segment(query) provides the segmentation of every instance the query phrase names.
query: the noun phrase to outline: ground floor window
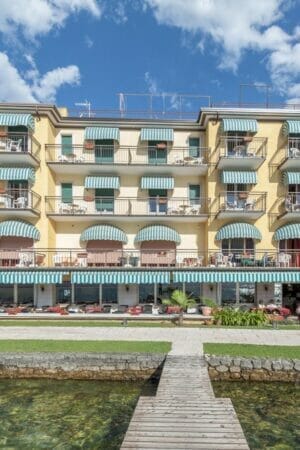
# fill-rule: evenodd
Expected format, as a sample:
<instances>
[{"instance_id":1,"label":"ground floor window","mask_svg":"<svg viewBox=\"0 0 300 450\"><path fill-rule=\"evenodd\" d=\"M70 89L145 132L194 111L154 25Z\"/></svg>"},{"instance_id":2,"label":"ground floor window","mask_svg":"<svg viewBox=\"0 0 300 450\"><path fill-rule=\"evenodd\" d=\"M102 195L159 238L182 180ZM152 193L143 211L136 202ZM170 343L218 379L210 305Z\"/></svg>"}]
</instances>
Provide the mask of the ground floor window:
<instances>
[{"instance_id":1,"label":"ground floor window","mask_svg":"<svg viewBox=\"0 0 300 450\"><path fill-rule=\"evenodd\" d=\"M85 285L81 284L79 285L75 285L75 303L78 304L89 304L99 303L99 285Z\"/></svg>"},{"instance_id":2,"label":"ground floor window","mask_svg":"<svg viewBox=\"0 0 300 450\"><path fill-rule=\"evenodd\" d=\"M23 285L19 284L18 287L18 304L30 304L34 305L34 285Z\"/></svg>"},{"instance_id":3,"label":"ground floor window","mask_svg":"<svg viewBox=\"0 0 300 450\"><path fill-rule=\"evenodd\" d=\"M183 283L171 283L169 284L157 284L157 302L162 304L162 300L170 297L173 291L177 289L179 290L183 290ZM155 298L154 288L154 284L140 284L139 287L139 303L153 303ZM186 294L193 298L197 300L201 295L201 285L198 283L185 283L185 290Z\"/></svg>"},{"instance_id":4,"label":"ground floor window","mask_svg":"<svg viewBox=\"0 0 300 450\"><path fill-rule=\"evenodd\" d=\"M118 303L118 285L114 284L106 284L102 285L102 303Z\"/></svg>"},{"instance_id":5,"label":"ground floor window","mask_svg":"<svg viewBox=\"0 0 300 450\"><path fill-rule=\"evenodd\" d=\"M69 282L67 282L62 284L56 285L56 303L71 303L71 283Z\"/></svg>"},{"instance_id":6,"label":"ground floor window","mask_svg":"<svg viewBox=\"0 0 300 450\"><path fill-rule=\"evenodd\" d=\"M13 285L8 285L0 284L0 302L1 306L8 306L13 304L14 300L14 289Z\"/></svg>"},{"instance_id":7,"label":"ground floor window","mask_svg":"<svg viewBox=\"0 0 300 450\"><path fill-rule=\"evenodd\" d=\"M240 304L254 304L255 300L255 283L223 283L221 289L221 302L222 306L230 306Z\"/></svg>"}]
</instances>

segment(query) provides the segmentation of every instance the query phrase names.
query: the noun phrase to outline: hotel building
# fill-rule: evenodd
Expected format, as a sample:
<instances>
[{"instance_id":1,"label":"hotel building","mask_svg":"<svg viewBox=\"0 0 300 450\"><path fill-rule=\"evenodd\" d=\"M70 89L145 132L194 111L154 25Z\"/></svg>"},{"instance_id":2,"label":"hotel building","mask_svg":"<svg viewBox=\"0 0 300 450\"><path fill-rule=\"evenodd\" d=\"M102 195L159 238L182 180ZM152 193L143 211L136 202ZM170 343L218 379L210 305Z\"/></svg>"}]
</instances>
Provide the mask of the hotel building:
<instances>
[{"instance_id":1,"label":"hotel building","mask_svg":"<svg viewBox=\"0 0 300 450\"><path fill-rule=\"evenodd\" d=\"M122 305L156 302L168 296L174 288L180 288L195 297L209 297L221 304L258 304L274 300L289 305L296 299L300 281L300 111L285 109L202 108L197 120L167 120L70 117L66 109L49 105L5 104L0 104L0 300L1 304L32 303L38 307L60 303L118 303Z\"/></svg>"}]
</instances>

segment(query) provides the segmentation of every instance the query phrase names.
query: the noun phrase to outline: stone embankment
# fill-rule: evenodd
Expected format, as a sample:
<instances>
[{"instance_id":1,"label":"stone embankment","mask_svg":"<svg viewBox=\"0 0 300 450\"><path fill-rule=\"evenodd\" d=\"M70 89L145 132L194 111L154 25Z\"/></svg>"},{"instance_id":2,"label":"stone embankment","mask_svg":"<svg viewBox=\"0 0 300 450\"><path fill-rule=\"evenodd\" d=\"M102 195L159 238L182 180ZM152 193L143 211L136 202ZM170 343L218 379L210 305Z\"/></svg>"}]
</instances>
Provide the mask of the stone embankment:
<instances>
[{"instance_id":1,"label":"stone embankment","mask_svg":"<svg viewBox=\"0 0 300 450\"><path fill-rule=\"evenodd\" d=\"M166 354L152 353L89 353L40 353L0 353L0 378L38 378L71 379L107 380L124 381L144 380L154 377L159 378Z\"/></svg>"},{"instance_id":2,"label":"stone embankment","mask_svg":"<svg viewBox=\"0 0 300 450\"><path fill-rule=\"evenodd\" d=\"M205 359L208 365L209 374L211 379L217 381L223 380L242 381L273 381L296 382L300 382L300 360L292 359L280 359L258 358L250 358L223 356L205 355Z\"/></svg>"}]
</instances>

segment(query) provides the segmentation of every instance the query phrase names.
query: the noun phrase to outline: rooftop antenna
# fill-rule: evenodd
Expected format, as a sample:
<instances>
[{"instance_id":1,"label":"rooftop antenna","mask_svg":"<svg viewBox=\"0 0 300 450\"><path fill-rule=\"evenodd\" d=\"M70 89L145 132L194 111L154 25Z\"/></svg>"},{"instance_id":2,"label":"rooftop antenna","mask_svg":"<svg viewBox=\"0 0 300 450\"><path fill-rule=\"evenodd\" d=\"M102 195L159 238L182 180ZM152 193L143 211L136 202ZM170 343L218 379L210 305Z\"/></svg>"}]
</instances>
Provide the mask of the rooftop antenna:
<instances>
[{"instance_id":1,"label":"rooftop antenna","mask_svg":"<svg viewBox=\"0 0 300 450\"><path fill-rule=\"evenodd\" d=\"M241 85L240 83L239 96L239 107L243 106L243 95L245 88L254 88L257 90L262 89L265 93L265 107L268 108L269 106L270 95L271 85L266 84L262 83L242 83Z\"/></svg>"},{"instance_id":2,"label":"rooftop antenna","mask_svg":"<svg viewBox=\"0 0 300 450\"><path fill-rule=\"evenodd\" d=\"M81 102L75 103L75 106L85 107L87 110L87 112L81 112L79 115L79 117L82 117L86 115L86 116L90 118L93 115L91 111L91 102L90 102L87 100L83 101L85 102Z\"/></svg>"}]
</instances>

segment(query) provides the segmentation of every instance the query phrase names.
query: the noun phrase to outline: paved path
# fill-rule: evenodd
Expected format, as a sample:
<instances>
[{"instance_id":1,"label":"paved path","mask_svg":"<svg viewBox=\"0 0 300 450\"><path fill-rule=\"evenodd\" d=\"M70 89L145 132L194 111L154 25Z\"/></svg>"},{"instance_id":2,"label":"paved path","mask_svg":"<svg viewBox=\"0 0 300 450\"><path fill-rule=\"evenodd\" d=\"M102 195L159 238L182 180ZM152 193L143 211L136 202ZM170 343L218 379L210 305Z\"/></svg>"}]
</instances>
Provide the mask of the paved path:
<instances>
[{"instance_id":1,"label":"paved path","mask_svg":"<svg viewBox=\"0 0 300 450\"><path fill-rule=\"evenodd\" d=\"M193 449L230 450L250 450L230 399L224 398L215 398L205 362L202 356L167 356L155 397L140 397L127 431L121 449L151 450L164 449L184 449L189 450Z\"/></svg>"},{"instance_id":2,"label":"paved path","mask_svg":"<svg viewBox=\"0 0 300 450\"><path fill-rule=\"evenodd\" d=\"M53 326L45 327L21 327L0 327L0 339L39 339L70 340L118 340L141 341L167 341L172 342L172 348L171 355L199 355L203 353L202 344L206 342L259 344L274 345L283 345L300 346L300 331L296 330L270 330L205 328L164 328L130 327L126 328L106 327L57 327Z\"/></svg>"}]
</instances>

